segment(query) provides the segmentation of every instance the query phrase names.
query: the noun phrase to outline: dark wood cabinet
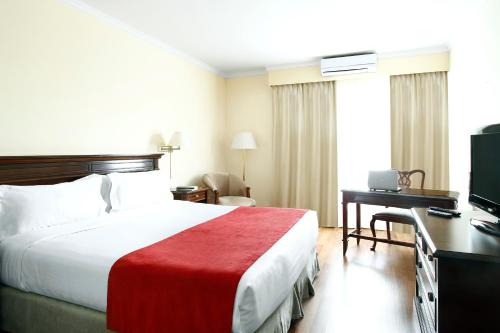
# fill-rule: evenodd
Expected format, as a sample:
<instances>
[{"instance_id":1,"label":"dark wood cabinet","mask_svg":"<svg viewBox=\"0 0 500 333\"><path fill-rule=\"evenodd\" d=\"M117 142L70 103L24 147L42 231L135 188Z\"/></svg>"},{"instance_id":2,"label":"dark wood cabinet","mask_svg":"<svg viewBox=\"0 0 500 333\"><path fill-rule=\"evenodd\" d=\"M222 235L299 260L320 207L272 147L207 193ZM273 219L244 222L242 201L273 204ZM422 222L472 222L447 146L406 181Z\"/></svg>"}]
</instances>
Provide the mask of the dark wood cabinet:
<instances>
[{"instance_id":1,"label":"dark wood cabinet","mask_svg":"<svg viewBox=\"0 0 500 333\"><path fill-rule=\"evenodd\" d=\"M428 215L425 209L419 208L412 209L416 221L415 252L416 276L415 305L422 333L473 332L500 332L500 326L497 317L500 313L500 238L482 233L470 225L470 220L474 213L463 213L462 217L449 219Z\"/></svg>"}]
</instances>

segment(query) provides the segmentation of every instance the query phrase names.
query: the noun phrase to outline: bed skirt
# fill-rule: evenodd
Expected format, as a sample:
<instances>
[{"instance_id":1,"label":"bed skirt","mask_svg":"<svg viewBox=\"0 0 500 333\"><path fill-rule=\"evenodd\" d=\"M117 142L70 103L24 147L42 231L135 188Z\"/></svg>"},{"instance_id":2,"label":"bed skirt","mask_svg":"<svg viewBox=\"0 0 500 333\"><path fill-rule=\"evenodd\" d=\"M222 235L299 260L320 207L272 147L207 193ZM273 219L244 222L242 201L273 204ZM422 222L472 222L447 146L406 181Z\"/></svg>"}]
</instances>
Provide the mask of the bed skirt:
<instances>
[{"instance_id":1,"label":"bed skirt","mask_svg":"<svg viewBox=\"0 0 500 333\"><path fill-rule=\"evenodd\" d=\"M106 329L106 314L92 309L32 293L25 292L0 284L0 329L9 332L17 333L30 332L45 332L49 333L68 332L84 333L91 332L112 332ZM319 271L319 264L315 253L301 273L295 284L287 297L259 328L256 332L263 333L283 333L288 332L292 322L303 317L302 301L314 295L313 282Z\"/></svg>"}]
</instances>

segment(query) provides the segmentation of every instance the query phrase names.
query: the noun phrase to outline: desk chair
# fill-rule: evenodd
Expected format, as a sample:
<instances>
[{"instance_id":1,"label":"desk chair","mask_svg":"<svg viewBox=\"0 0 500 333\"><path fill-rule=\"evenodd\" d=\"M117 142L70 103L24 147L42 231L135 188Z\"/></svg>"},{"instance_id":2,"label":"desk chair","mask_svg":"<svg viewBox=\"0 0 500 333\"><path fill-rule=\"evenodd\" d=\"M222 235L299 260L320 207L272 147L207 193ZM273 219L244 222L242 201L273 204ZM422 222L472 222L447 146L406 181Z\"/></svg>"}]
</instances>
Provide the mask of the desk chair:
<instances>
[{"instance_id":1,"label":"desk chair","mask_svg":"<svg viewBox=\"0 0 500 333\"><path fill-rule=\"evenodd\" d=\"M214 203L216 204L234 206L256 206L256 201L250 197L250 188L238 177L232 174L224 172L213 172L204 175L202 180L205 185L213 191L214 195Z\"/></svg>"},{"instance_id":2,"label":"desk chair","mask_svg":"<svg viewBox=\"0 0 500 333\"><path fill-rule=\"evenodd\" d=\"M386 226L387 238L391 240L390 222L410 225L414 225L415 221L411 213L408 209L392 208L379 213L374 214L370 222L370 226L373 237L376 237L375 227L375 223L377 220L386 221ZM409 171L398 171L398 185L403 188L411 188L411 176L415 174L421 174L420 190L424 188L425 174L424 170L416 169ZM377 242L375 240L370 250L375 251L376 246Z\"/></svg>"}]
</instances>

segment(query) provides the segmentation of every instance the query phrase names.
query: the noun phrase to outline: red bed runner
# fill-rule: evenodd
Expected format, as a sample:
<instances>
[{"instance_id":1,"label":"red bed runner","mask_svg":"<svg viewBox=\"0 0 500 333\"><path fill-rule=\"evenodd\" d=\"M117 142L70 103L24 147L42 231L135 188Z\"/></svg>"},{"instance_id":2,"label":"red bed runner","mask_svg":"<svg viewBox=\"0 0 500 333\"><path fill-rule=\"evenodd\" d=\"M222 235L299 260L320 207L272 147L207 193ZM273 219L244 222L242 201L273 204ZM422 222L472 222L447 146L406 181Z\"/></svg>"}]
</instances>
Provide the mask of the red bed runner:
<instances>
[{"instance_id":1,"label":"red bed runner","mask_svg":"<svg viewBox=\"0 0 500 333\"><path fill-rule=\"evenodd\" d=\"M292 227L296 224L306 211L298 209L240 207L228 213L186 230L161 241L123 256L112 266L108 281L107 328L121 332L173 332L178 333L231 332L233 308L238 284L245 271Z\"/></svg>"}]
</instances>

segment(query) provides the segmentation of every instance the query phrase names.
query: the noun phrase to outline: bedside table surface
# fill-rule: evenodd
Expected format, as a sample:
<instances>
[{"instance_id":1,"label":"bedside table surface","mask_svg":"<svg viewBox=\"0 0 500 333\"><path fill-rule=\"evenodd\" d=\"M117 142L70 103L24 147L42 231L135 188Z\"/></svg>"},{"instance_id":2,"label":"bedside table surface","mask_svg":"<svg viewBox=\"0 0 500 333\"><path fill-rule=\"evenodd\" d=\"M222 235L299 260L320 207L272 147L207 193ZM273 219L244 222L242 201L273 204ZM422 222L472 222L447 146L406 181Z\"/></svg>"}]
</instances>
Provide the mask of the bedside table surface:
<instances>
[{"instance_id":1,"label":"bedside table surface","mask_svg":"<svg viewBox=\"0 0 500 333\"><path fill-rule=\"evenodd\" d=\"M188 193L201 192L206 191L209 189L207 188L199 188L195 190L185 191L178 191L175 189L171 189L171 192L174 193L181 193L183 194Z\"/></svg>"}]
</instances>

